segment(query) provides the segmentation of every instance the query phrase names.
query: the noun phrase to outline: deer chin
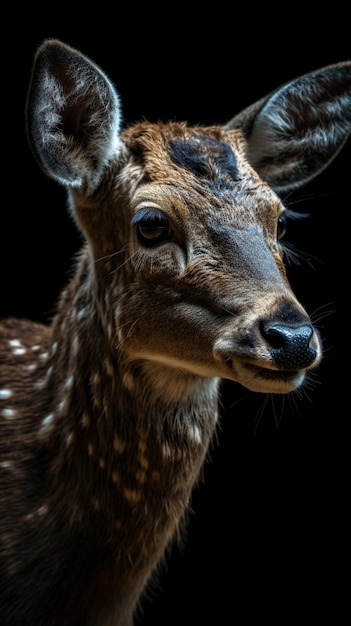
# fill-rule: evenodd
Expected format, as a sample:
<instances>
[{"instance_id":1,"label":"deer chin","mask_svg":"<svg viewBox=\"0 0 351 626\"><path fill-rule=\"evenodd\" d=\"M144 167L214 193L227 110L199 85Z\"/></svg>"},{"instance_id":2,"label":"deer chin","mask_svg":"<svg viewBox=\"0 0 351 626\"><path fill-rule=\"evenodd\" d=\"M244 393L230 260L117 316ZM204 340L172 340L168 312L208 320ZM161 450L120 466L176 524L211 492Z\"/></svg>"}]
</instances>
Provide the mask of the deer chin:
<instances>
[{"instance_id":1,"label":"deer chin","mask_svg":"<svg viewBox=\"0 0 351 626\"><path fill-rule=\"evenodd\" d=\"M275 370L251 364L241 364L235 367L235 379L242 385L251 391L255 392L264 393L287 394L299 388L304 383L306 372L304 371Z\"/></svg>"}]
</instances>

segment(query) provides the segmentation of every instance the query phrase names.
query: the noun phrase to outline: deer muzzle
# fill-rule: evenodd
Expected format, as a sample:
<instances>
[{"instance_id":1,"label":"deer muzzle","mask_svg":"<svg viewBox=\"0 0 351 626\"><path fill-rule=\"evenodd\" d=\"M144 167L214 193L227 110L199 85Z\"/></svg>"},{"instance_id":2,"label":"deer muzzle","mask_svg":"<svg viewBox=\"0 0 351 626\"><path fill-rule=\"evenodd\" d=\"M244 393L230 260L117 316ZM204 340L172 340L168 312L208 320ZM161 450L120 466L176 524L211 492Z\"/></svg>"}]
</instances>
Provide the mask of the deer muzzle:
<instances>
[{"instance_id":1,"label":"deer muzzle","mask_svg":"<svg viewBox=\"0 0 351 626\"><path fill-rule=\"evenodd\" d=\"M214 357L227 371L226 377L236 381L253 391L276 393L287 393L301 386L305 379L306 372L319 364L322 352L321 341L318 333L311 323L304 319L299 323L257 320L244 329L233 329L232 334L229 329L214 343Z\"/></svg>"}]
</instances>

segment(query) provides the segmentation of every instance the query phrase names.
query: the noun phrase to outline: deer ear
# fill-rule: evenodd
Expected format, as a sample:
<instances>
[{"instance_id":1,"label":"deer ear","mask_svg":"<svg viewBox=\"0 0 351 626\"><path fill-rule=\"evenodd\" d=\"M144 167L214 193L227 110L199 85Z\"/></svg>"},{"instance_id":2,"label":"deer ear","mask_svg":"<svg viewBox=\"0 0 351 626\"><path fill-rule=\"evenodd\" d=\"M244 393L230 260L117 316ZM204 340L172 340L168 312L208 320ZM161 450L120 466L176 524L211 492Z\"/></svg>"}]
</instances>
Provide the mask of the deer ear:
<instances>
[{"instance_id":1,"label":"deer ear","mask_svg":"<svg viewBox=\"0 0 351 626\"><path fill-rule=\"evenodd\" d=\"M227 129L241 128L247 140L247 158L263 180L267 181L277 192L286 192L304 184L320 173L335 157L345 143L351 131L351 60L332 65L310 73L287 83L238 114L223 127Z\"/></svg>"},{"instance_id":2,"label":"deer ear","mask_svg":"<svg viewBox=\"0 0 351 626\"><path fill-rule=\"evenodd\" d=\"M26 117L28 141L39 164L46 173L65 186L77 187L84 183L94 186L98 181L105 166L121 145L119 140L120 118L120 104L118 94L110 81L100 69L84 55L59 41L51 39L45 41L38 50L34 61L27 102Z\"/></svg>"}]
</instances>

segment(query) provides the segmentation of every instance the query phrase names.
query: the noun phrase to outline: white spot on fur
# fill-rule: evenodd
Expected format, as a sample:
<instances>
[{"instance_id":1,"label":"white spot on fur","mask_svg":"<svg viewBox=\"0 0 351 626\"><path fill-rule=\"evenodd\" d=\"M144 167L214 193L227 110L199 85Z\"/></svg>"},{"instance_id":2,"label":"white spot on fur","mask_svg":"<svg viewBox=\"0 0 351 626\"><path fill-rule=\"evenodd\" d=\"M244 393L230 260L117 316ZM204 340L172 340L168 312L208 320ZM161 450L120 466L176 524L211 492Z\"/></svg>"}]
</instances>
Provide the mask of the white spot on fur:
<instances>
[{"instance_id":1,"label":"white spot on fur","mask_svg":"<svg viewBox=\"0 0 351 626\"><path fill-rule=\"evenodd\" d=\"M201 444L202 442L201 432L199 428L196 424L189 426L189 434L192 439L198 444Z\"/></svg>"},{"instance_id":2,"label":"white spot on fur","mask_svg":"<svg viewBox=\"0 0 351 626\"><path fill-rule=\"evenodd\" d=\"M46 379L43 379L36 381L34 385L37 389L41 389L45 387L46 383Z\"/></svg>"},{"instance_id":3,"label":"white spot on fur","mask_svg":"<svg viewBox=\"0 0 351 626\"><path fill-rule=\"evenodd\" d=\"M36 514L41 517L42 517L48 513L48 506L45 504L44 503L36 512Z\"/></svg>"},{"instance_id":4,"label":"white spot on fur","mask_svg":"<svg viewBox=\"0 0 351 626\"><path fill-rule=\"evenodd\" d=\"M0 467L4 469L11 469L11 464L8 462L5 461L0 463Z\"/></svg>"},{"instance_id":5,"label":"white spot on fur","mask_svg":"<svg viewBox=\"0 0 351 626\"><path fill-rule=\"evenodd\" d=\"M65 388L68 389L73 385L74 380L73 376L71 376L67 378L65 382Z\"/></svg>"},{"instance_id":6,"label":"white spot on fur","mask_svg":"<svg viewBox=\"0 0 351 626\"><path fill-rule=\"evenodd\" d=\"M26 349L24 348L15 348L12 352L13 355L22 355L26 353Z\"/></svg>"},{"instance_id":7,"label":"white spot on fur","mask_svg":"<svg viewBox=\"0 0 351 626\"><path fill-rule=\"evenodd\" d=\"M44 361L48 358L49 354L47 352L43 352L42 355L41 353L39 358Z\"/></svg>"},{"instance_id":8,"label":"white spot on fur","mask_svg":"<svg viewBox=\"0 0 351 626\"><path fill-rule=\"evenodd\" d=\"M7 399L12 396L12 391L9 389L0 389L0 399Z\"/></svg>"},{"instance_id":9,"label":"white spot on fur","mask_svg":"<svg viewBox=\"0 0 351 626\"><path fill-rule=\"evenodd\" d=\"M9 340L9 345L14 348L19 347L23 347L21 342L17 339L13 339L15 340Z\"/></svg>"},{"instance_id":10,"label":"white spot on fur","mask_svg":"<svg viewBox=\"0 0 351 626\"><path fill-rule=\"evenodd\" d=\"M26 515L25 518L25 519L29 521L34 519L36 517L42 517L47 514L49 509L47 505L45 504L44 504L35 511Z\"/></svg>"},{"instance_id":11,"label":"white spot on fur","mask_svg":"<svg viewBox=\"0 0 351 626\"><path fill-rule=\"evenodd\" d=\"M13 418L15 415L15 411L12 409L10 409L6 408L8 409L4 409L1 411L1 415L7 419Z\"/></svg>"},{"instance_id":12,"label":"white spot on fur","mask_svg":"<svg viewBox=\"0 0 351 626\"><path fill-rule=\"evenodd\" d=\"M59 413L61 413L65 407L66 401L66 399L64 399L57 405L57 409Z\"/></svg>"},{"instance_id":13,"label":"white spot on fur","mask_svg":"<svg viewBox=\"0 0 351 626\"><path fill-rule=\"evenodd\" d=\"M54 415L53 414L49 414L42 420L41 424L40 433L42 434L46 434L49 432L50 432L54 419Z\"/></svg>"},{"instance_id":14,"label":"white spot on fur","mask_svg":"<svg viewBox=\"0 0 351 626\"><path fill-rule=\"evenodd\" d=\"M40 345L35 345L31 347L31 350L34 352L36 352L40 350L40 348L41 350Z\"/></svg>"},{"instance_id":15,"label":"white spot on fur","mask_svg":"<svg viewBox=\"0 0 351 626\"><path fill-rule=\"evenodd\" d=\"M89 311L86 306L78 312L77 316L77 320L79 320L84 319L87 315Z\"/></svg>"},{"instance_id":16,"label":"white spot on fur","mask_svg":"<svg viewBox=\"0 0 351 626\"><path fill-rule=\"evenodd\" d=\"M27 371L35 371L37 369L37 365L35 364L31 364L26 367Z\"/></svg>"}]
</instances>

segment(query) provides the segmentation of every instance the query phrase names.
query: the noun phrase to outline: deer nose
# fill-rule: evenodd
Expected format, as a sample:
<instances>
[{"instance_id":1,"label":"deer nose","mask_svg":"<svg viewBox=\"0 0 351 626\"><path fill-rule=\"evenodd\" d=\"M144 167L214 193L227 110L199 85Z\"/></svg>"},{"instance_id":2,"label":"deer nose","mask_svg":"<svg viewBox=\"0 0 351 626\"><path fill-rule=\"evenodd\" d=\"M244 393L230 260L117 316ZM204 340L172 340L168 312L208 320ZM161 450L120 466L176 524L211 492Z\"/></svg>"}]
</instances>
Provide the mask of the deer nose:
<instances>
[{"instance_id":1,"label":"deer nose","mask_svg":"<svg viewBox=\"0 0 351 626\"><path fill-rule=\"evenodd\" d=\"M314 332L312 326L307 324L296 327L287 326L285 325L275 324L264 328L264 334L272 346L271 355L277 368L292 370L297 370L305 368L311 365L317 359L317 350L310 346L310 341Z\"/></svg>"}]
</instances>

